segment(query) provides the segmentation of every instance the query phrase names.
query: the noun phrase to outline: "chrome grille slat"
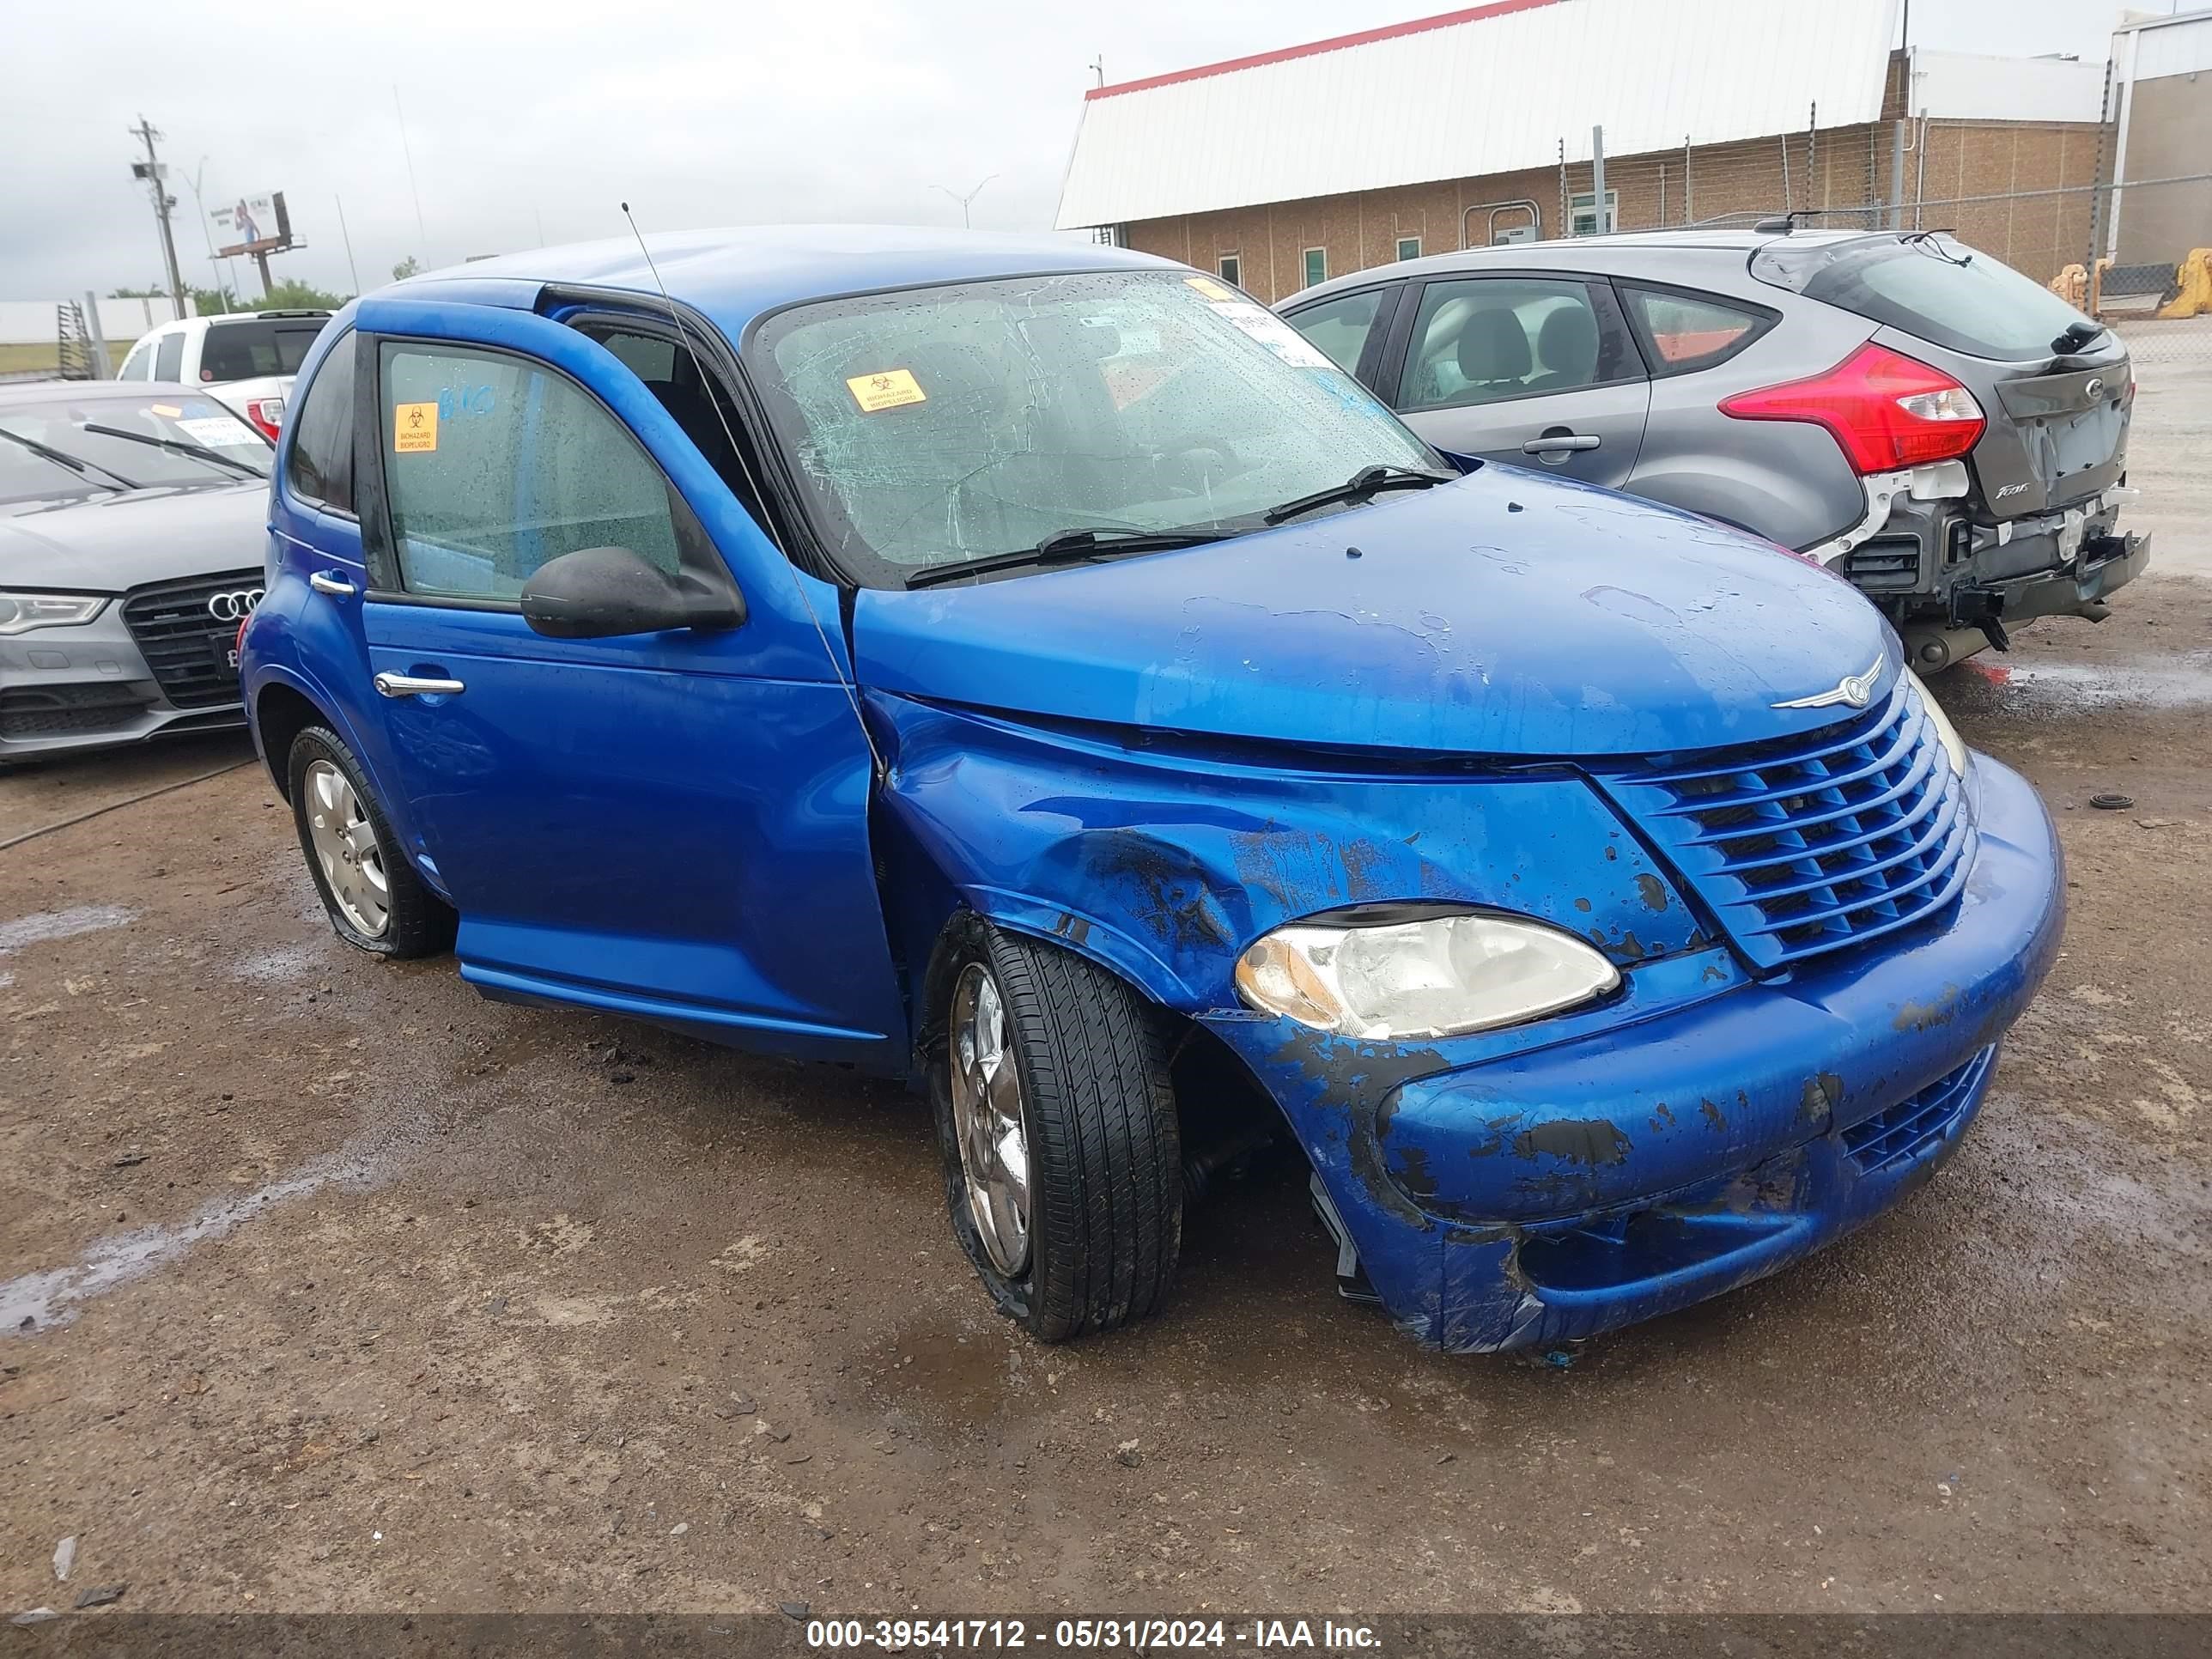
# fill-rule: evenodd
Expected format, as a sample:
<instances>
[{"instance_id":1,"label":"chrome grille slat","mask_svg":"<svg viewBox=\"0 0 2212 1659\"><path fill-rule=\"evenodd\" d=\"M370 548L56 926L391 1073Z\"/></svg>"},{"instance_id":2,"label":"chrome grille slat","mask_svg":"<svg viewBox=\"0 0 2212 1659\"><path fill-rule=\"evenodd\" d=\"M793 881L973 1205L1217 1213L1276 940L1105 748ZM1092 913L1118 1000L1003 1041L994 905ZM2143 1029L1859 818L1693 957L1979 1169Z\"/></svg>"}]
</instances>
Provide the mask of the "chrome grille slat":
<instances>
[{"instance_id":1,"label":"chrome grille slat","mask_svg":"<svg viewBox=\"0 0 2212 1659\"><path fill-rule=\"evenodd\" d=\"M1878 706L1802 735L1597 772L1599 783L1670 859L1756 969L1771 971L1927 921L1958 901L1978 844L1965 791L1911 679L1900 676Z\"/></svg>"},{"instance_id":2,"label":"chrome grille slat","mask_svg":"<svg viewBox=\"0 0 2212 1659\"><path fill-rule=\"evenodd\" d=\"M1887 702L1882 710L1855 714L1846 721L1811 735L1801 748L1785 740L1765 739L1730 751L1710 751L1704 763L1638 775L1639 782L1671 787L1792 758L1801 761L1817 761L1855 747L1889 727Z\"/></svg>"},{"instance_id":3,"label":"chrome grille slat","mask_svg":"<svg viewBox=\"0 0 2212 1659\"><path fill-rule=\"evenodd\" d=\"M239 698L238 681L215 653L215 647L227 645L238 631L238 621L218 621L206 609L210 596L226 592L261 587L263 576L258 569L246 569L141 587L126 595L120 608L123 618L165 696L178 708L201 708L235 702Z\"/></svg>"},{"instance_id":4,"label":"chrome grille slat","mask_svg":"<svg viewBox=\"0 0 2212 1659\"><path fill-rule=\"evenodd\" d=\"M1935 763L1941 763L1940 745L1922 745L1910 762L1915 771L1900 782L1887 786L1880 794L1863 800L1850 802L1820 813L1793 814L1773 822L1784 823L1797 833L1884 806L1913 791L1932 765L1929 747L1938 750ZM1731 842L1756 839L1760 831L1748 828L1738 832L1722 831L1691 837L1686 844L1701 846L1723 846ZM1823 793L1832 786L1810 783L1783 799L1792 799ZM1877 770L1885 771L1901 763L1894 762Z\"/></svg>"},{"instance_id":5,"label":"chrome grille slat","mask_svg":"<svg viewBox=\"0 0 2212 1659\"><path fill-rule=\"evenodd\" d=\"M1948 837L1956 818L1959 803L1955 798L1945 801L1933 822L1923 820L1915 825L1919 836L1906 850L1844 873L1832 872L1807 879L1793 885L1757 888L1759 898L1770 902L1832 885L1838 881L1855 880L1880 874L1910 859L1924 855L1938 842ZM1863 837L1838 850L1850 850L1902 832L1898 827L1887 827ZM1783 863L1808 861L1803 854L1795 860L1754 866L1735 865L1735 869L1782 867Z\"/></svg>"},{"instance_id":6,"label":"chrome grille slat","mask_svg":"<svg viewBox=\"0 0 2212 1659\"><path fill-rule=\"evenodd\" d=\"M1704 798L1667 810L1668 817L1741 806L1756 806L1786 800L1820 787L1837 787L1853 782L1897 764L1917 740L1917 732L1901 726L1893 733L1894 740L1881 757L1866 763L1852 772L1807 780L1798 784L1772 786L1756 793ZM1757 776L1784 769L1784 765L1800 766L1818 763L1817 757L1808 757L1800 762L1780 763L1771 763L1745 769L1738 776Z\"/></svg>"}]
</instances>

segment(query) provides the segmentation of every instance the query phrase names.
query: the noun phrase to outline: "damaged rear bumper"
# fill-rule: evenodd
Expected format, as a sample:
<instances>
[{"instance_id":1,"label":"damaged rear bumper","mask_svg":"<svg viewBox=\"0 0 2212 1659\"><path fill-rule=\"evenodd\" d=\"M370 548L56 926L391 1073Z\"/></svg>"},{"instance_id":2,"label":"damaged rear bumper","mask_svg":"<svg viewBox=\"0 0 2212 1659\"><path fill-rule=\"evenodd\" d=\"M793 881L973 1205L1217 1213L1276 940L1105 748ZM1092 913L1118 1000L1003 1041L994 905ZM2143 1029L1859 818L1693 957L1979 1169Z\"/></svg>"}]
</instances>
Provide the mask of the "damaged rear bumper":
<instances>
[{"instance_id":1,"label":"damaged rear bumper","mask_svg":"<svg viewBox=\"0 0 2212 1659\"><path fill-rule=\"evenodd\" d=\"M1328 1039L1275 1020L1224 1012L1206 1023L1244 1057L1291 1118L1369 1283L1397 1324L1423 1341L1456 1352L1488 1351L1583 1337L1688 1304L1778 1270L1875 1215L1928 1177L1958 1146L1989 1085L2000 1039L2034 993L2056 953L2063 921L2059 852L2048 816L2029 785L1985 757L1977 766L1980 850L1960 904L1944 927L1766 981L1750 981L1723 951L1708 951L1638 967L1609 1019L1560 1021L1559 1041L1508 1051L1480 1036L1416 1048Z\"/></svg>"}]
</instances>

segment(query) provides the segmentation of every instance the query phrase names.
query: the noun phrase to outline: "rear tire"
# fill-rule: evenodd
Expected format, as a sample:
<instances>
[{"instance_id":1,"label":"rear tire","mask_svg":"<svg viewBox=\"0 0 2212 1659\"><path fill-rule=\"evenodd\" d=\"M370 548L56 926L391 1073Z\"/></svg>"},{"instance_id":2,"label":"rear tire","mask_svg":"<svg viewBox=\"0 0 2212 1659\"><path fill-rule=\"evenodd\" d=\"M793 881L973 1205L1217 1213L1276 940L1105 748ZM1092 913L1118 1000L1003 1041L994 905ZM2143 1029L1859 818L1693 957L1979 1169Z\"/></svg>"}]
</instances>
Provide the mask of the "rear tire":
<instances>
[{"instance_id":1,"label":"rear tire","mask_svg":"<svg viewBox=\"0 0 2212 1659\"><path fill-rule=\"evenodd\" d=\"M407 859L357 760L340 738L326 727L311 725L294 738L287 761L288 791L305 860L334 930L342 939L366 952L399 960L438 955L452 948L457 927L456 913L423 884Z\"/></svg>"},{"instance_id":2,"label":"rear tire","mask_svg":"<svg viewBox=\"0 0 2212 1659\"><path fill-rule=\"evenodd\" d=\"M1176 1110L1157 1012L1132 988L1085 958L975 921L969 922L949 946L938 1015L945 1039L930 1058L929 1073L953 1230L1000 1311L1047 1343L1105 1331L1152 1311L1164 1297L1179 1256L1183 1193Z\"/></svg>"}]
</instances>

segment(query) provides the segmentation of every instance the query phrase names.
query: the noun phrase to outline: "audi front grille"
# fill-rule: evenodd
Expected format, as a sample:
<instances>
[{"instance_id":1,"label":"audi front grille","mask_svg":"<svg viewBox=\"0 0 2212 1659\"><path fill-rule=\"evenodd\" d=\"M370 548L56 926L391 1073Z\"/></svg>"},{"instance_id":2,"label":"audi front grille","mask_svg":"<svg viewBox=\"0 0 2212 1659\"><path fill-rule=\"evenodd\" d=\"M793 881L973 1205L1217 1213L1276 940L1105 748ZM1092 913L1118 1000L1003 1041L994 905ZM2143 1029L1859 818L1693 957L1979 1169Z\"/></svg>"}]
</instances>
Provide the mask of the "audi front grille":
<instances>
[{"instance_id":1,"label":"audi front grille","mask_svg":"<svg viewBox=\"0 0 2212 1659\"><path fill-rule=\"evenodd\" d=\"M179 708L202 708L237 702L240 696L238 676L229 659L242 618L261 592L262 573L257 568L143 586L127 594L121 608L124 619L166 697Z\"/></svg>"}]
</instances>

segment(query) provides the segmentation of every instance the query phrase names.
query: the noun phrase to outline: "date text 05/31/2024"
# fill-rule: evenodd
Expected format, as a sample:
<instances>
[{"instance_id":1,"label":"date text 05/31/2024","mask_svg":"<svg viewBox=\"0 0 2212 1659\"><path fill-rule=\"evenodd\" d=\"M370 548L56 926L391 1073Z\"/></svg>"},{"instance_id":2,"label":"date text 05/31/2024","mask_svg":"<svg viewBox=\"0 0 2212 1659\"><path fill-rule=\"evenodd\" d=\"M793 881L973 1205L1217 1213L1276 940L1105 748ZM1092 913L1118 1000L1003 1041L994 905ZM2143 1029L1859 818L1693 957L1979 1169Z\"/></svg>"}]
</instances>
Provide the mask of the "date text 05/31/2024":
<instances>
[{"instance_id":1,"label":"date text 05/31/2024","mask_svg":"<svg viewBox=\"0 0 2212 1659\"><path fill-rule=\"evenodd\" d=\"M1364 1625L1297 1619L1063 1619L1053 1620L1000 1619L808 1620L804 1631L808 1647L825 1650L872 1649L881 1650L980 1649L1110 1650L1212 1649L1373 1650L1381 1645L1377 1633Z\"/></svg>"}]
</instances>

